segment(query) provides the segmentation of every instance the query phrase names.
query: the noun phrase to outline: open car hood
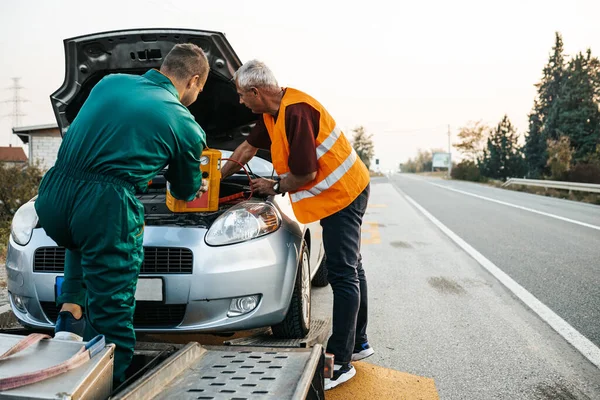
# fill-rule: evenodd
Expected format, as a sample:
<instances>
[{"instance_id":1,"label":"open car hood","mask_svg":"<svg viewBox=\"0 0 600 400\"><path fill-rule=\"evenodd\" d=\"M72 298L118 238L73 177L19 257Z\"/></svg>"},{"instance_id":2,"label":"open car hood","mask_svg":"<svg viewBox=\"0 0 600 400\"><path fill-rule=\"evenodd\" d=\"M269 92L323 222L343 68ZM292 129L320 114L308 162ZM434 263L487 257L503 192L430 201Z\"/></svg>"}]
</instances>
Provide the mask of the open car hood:
<instances>
[{"instance_id":1,"label":"open car hood","mask_svg":"<svg viewBox=\"0 0 600 400\"><path fill-rule=\"evenodd\" d=\"M176 43L194 43L203 49L209 61L210 71L204 90L198 97L197 101L188 107L207 135L207 143L209 147L232 151L244 141L259 116L240 103L232 77L234 73L242 64L223 33L201 30L179 29L137 29L105 32L64 39L65 55L65 78L62 86L50 96L53 109L62 135L67 131L95 84L105 76L112 73L127 73L140 75L153 68L159 68L164 58ZM270 154L266 151L261 151L258 155L270 161Z\"/></svg>"}]
</instances>

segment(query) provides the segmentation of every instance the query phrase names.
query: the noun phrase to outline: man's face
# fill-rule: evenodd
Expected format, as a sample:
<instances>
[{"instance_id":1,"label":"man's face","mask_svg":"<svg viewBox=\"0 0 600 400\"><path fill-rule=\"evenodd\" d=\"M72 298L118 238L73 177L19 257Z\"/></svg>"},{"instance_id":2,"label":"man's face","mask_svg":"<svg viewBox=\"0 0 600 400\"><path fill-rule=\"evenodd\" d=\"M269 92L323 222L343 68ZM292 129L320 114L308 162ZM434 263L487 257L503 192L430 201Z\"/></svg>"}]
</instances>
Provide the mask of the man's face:
<instances>
[{"instance_id":1,"label":"man's face","mask_svg":"<svg viewBox=\"0 0 600 400\"><path fill-rule=\"evenodd\" d=\"M251 88L247 90L241 88L236 84L237 92L240 97L240 103L245 105L247 107L254 113L259 114L267 112L265 108L265 103L261 96L259 91L255 88Z\"/></svg>"},{"instance_id":2,"label":"man's face","mask_svg":"<svg viewBox=\"0 0 600 400\"><path fill-rule=\"evenodd\" d=\"M206 81L206 76L203 80L199 75L195 75L188 83L185 91L182 96L180 100L183 105L187 107L192 104L196 101L199 94L202 91Z\"/></svg>"}]
</instances>

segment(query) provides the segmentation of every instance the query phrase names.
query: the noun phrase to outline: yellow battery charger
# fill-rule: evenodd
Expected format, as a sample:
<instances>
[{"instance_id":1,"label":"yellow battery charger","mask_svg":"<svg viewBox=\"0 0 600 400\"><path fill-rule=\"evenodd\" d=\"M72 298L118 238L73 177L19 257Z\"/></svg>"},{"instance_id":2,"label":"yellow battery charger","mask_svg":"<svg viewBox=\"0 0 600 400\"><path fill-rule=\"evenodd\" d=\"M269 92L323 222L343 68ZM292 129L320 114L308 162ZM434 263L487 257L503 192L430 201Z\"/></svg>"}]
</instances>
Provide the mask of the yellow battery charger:
<instances>
[{"instance_id":1,"label":"yellow battery charger","mask_svg":"<svg viewBox=\"0 0 600 400\"><path fill-rule=\"evenodd\" d=\"M206 212L217 211L219 207L219 194L221 175L220 167L222 154L219 150L211 149L206 149L201 153L200 164L200 168L202 172L202 178L208 180L208 191L202 194L202 196L192 201L187 202L183 200L175 199L170 192L170 185L167 181L167 190L166 205L171 211L176 213L195 212Z\"/></svg>"}]
</instances>

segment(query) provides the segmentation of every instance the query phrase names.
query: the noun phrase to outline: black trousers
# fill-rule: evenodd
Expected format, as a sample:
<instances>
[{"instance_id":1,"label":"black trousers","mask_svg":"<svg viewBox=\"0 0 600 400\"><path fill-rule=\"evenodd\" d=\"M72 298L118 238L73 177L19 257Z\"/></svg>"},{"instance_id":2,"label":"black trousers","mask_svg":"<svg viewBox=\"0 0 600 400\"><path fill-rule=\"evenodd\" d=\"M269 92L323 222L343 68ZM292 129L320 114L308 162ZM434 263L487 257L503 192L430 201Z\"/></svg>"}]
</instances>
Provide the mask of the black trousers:
<instances>
[{"instance_id":1,"label":"black trousers","mask_svg":"<svg viewBox=\"0 0 600 400\"><path fill-rule=\"evenodd\" d=\"M319 221L323 229L322 234L328 272L328 279L333 291L333 324L332 335L329 339L326 352L334 354L336 363L343 363L350 362L354 347L367 342L367 312L368 308L366 276L362 267L362 257L360 253L361 233L362 220L366 210L370 192L370 183L365 189L350 205L336 213Z\"/></svg>"}]
</instances>

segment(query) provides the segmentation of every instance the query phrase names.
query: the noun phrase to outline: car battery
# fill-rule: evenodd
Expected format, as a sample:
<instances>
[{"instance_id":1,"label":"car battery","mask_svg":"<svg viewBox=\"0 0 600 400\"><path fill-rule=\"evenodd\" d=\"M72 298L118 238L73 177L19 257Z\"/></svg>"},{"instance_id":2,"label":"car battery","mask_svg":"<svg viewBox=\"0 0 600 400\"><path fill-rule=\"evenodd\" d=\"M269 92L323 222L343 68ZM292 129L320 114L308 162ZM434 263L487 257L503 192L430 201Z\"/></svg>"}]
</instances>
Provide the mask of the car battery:
<instances>
[{"instance_id":1,"label":"car battery","mask_svg":"<svg viewBox=\"0 0 600 400\"><path fill-rule=\"evenodd\" d=\"M28 399L44 400L49 399L65 399L106 400L111 395L114 360L114 344L107 344L102 350L83 365L53 377L27 385L0 392L0 400L9 399L13 400ZM77 353L87 342L81 342L51 339L44 339L39 342L0 362L0 378L11 377L40 370L57 365L67 360ZM0 355L4 353L26 336L8 334L0 334Z\"/></svg>"},{"instance_id":2,"label":"car battery","mask_svg":"<svg viewBox=\"0 0 600 400\"><path fill-rule=\"evenodd\" d=\"M219 207L219 193L221 177L220 165L221 163L221 151L213 149L207 149L202 152L200 159L200 168L202 172L202 178L208 180L208 191L204 193L200 197L188 202L176 199L170 194L170 185L167 181L167 193L166 202L168 209L175 213L196 212L204 212L217 211Z\"/></svg>"}]
</instances>

